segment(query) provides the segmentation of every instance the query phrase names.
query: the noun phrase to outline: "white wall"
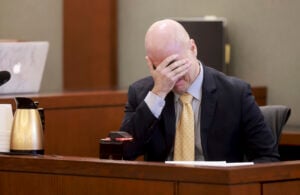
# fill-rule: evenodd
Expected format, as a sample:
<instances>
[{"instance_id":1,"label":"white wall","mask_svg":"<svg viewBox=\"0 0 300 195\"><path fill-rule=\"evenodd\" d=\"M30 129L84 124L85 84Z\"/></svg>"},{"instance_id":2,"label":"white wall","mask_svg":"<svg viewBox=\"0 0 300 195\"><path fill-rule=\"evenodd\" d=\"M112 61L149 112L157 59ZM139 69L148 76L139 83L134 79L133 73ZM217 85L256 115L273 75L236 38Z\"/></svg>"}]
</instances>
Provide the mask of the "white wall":
<instances>
[{"instance_id":1,"label":"white wall","mask_svg":"<svg viewBox=\"0 0 300 195\"><path fill-rule=\"evenodd\" d=\"M0 0L0 39L17 39L29 41L49 41L50 46L43 79L41 86L41 92L45 91L49 92L54 91L60 91L62 88L62 0Z\"/></svg>"},{"instance_id":2,"label":"white wall","mask_svg":"<svg viewBox=\"0 0 300 195\"><path fill-rule=\"evenodd\" d=\"M300 98L300 76L299 78L300 68L298 62L300 62L300 42L299 38L300 32L300 26L298 21L300 17L300 1L263 0L253 0L249 1L243 0L163 0L119 0L119 17L119 48L118 52L119 72L119 79L120 87L125 88L133 81L149 74L144 58L144 34L151 23L159 19L171 17L197 17L207 15L214 15L227 18L227 22L228 39L232 47L232 60L228 70L229 74L242 78L254 86L264 85L268 87L268 104L282 104L289 105L292 109L292 115L289 121L289 125L300 125L300 105L297 103Z\"/></svg>"}]
</instances>

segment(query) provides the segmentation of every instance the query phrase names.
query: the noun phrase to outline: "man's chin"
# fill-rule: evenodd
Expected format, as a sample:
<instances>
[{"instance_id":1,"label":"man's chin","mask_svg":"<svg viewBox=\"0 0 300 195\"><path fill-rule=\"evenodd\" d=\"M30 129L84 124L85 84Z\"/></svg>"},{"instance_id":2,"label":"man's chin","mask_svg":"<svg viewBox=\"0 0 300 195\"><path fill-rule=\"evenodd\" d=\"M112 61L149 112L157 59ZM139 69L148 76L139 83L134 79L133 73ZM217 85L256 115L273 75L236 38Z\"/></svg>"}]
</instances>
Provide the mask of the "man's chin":
<instances>
[{"instance_id":1,"label":"man's chin","mask_svg":"<svg viewBox=\"0 0 300 195\"><path fill-rule=\"evenodd\" d=\"M184 81L185 80L180 80L178 81L177 81L173 89L174 92L180 94L184 93L185 91L186 93L187 87L186 89L186 85Z\"/></svg>"}]
</instances>

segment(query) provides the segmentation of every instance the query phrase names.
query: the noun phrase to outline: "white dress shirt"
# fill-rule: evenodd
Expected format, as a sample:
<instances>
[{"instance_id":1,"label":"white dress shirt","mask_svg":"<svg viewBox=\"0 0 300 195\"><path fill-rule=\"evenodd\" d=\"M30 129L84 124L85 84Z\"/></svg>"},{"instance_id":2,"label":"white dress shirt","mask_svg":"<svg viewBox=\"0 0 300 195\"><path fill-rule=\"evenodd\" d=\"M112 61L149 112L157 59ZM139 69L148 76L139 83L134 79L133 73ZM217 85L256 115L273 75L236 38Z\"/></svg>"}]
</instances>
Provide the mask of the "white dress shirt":
<instances>
[{"instance_id":1,"label":"white dress shirt","mask_svg":"<svg viewBox=\"0 0 300 195\"><path fill-rule=\"evenodd\" d=\"M193 96L192 103L192 107L194 112L195 130L195 160L204 160L201 143L200 128L201 114L200 110L202 95L203 72L203 68L201 63L199 62L200 69L200 73L188 89L187 92ZM165 100L150 91L145 98L145 102L149 108L157 119L160 115L165 105ZM175 94L174 98L174 102L176 117L176 125L179 120L179 117L182 109L182 105L180 101L179 100L179 94L173 93ZM167 160L173 160L173 148L172 150Z\"/></svg>"}]
</instances>

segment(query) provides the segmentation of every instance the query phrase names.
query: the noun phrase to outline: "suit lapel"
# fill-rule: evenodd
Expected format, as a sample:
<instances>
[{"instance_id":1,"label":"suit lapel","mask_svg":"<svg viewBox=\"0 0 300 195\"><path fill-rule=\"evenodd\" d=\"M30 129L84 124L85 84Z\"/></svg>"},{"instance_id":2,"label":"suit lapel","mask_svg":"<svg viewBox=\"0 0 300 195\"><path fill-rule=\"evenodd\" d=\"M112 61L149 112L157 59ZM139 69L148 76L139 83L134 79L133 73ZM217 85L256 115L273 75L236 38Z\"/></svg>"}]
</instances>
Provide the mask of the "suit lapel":
<instances>
[{"instance_id":1,"label":"suit lapel","mask_svg":"<svg viewBox=\"0 0 300 195\"><path fill-rule=\"evenodd\" d=\"M170 151L173 146L175 137L175 124L176 120L175 115L174 100L174 96L173 92L170 92L167 96L165 100L166 100L166 104L164 109L162 113L162 116L164 123L165 134L166 138L165 138L167 146L167 151Z\"/></svg>"},{"instance_id":2,"label":"suit lapel","mask_svg":"<svg viewBox=\"0 0 300 195\"><path fill-rule=\"evenodd\" d=\"M203 65L204 74L203 85L202 89L201 112L201 139L204 156L207 159L207 144L208 132L210 128L214 118L217 100L216 91L216 84L213 77L212 72L211 74L210 69ZM167 151L170 151L174 144L175 136L175 128L176 130L175 124L176 120L174 104L174 96L173 92L170 92L165 99L166 103L165 107L162 112L162 118L164 122L166 141L167 147Z\"/></svg>"},{"instance_id":3,"label":"suit lapel","mask_svg":"<svg viewBox=\"0 0 300 195\"><path fill-rule=\"evenodd\" d=\"M203 65L204 75L202 91L201 112L201 139L204 156L205 157L207 157L207 153L208 131L209 131L212 124L215 112L217 100L216 93L216 84L212 74L211 75L210 69L204 66Z\"/></svg>"}]
</instances>

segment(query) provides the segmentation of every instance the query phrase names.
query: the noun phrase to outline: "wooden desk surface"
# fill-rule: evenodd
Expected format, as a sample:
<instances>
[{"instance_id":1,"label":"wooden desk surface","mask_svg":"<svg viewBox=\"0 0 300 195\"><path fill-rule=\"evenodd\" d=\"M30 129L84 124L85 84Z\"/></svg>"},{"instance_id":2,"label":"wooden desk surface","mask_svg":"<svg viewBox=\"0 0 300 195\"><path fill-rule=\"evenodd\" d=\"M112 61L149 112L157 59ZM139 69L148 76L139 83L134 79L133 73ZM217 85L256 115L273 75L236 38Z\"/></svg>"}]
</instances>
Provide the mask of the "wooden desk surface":
<instances>
[{"instance_id":1,"label":"wooden desk surface","mask_svg":"<svg viewBox=\"0 0 300 195\"><path fill-rule=\"evenodd\" d=\"M0 103L9 103L15 106L14 97L27 97L31 98L36 101L38 101L40 106L46 109L67 108L89 107L96 106L107 106L114 105L112 106L120 105L124 106L127 100L127 91L123 90L105 90L101 91L93 91L71 92L47 93L37 94L26 94L4 95L0 95Z\"/></svg>"},{"instance_id":2,"label":"wooden desk surface","mask_svg":"<svg viewBox=\"0 0 300 195\"><path fill-rule=\"evenodd\" d=\"M260 164L250 166L234 167L211 167L199 166L167 165L163 163L154 163L131 161L124 161L102 160L95 158L71 157L46 155L44 156L20 156L0 155L0 194L34 194L132 194L220 194L265 194L269 195L284 194L300 194L300 161L294 161L274 163Z\"/></svg>"},{"instance_id":3,"label":"wooden desk surface","mask_svg":"<svg viewBox=\"0 0 300 195\"><path fill-rule=\"evenodd\" d=\"M99 91L83 91L65 92L34 94L20 94L4 95L0 95L0 103L8 103L15 104L13 98L16 97L28 97L40 102L40 104L45 108L50 108L73 107L77 107L92 106L102 104L111 105L120 104L124 105L127 100L127 90L103 90ZM259 105L266 105L267 88L262 86L252 87L253 96L254 95L256 100Z\"/></svg>"}]
</instances>

